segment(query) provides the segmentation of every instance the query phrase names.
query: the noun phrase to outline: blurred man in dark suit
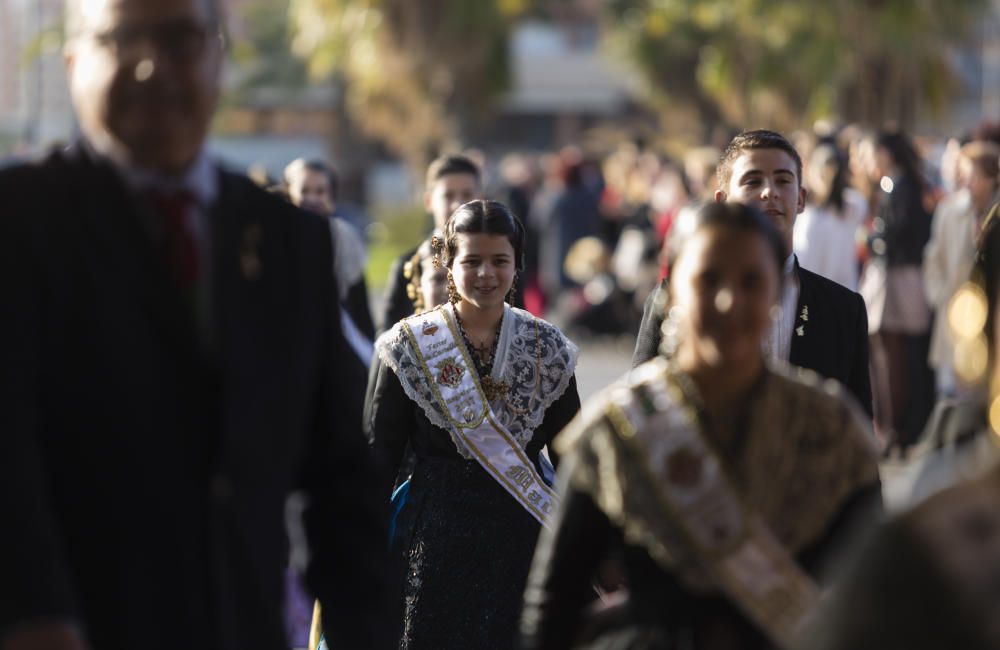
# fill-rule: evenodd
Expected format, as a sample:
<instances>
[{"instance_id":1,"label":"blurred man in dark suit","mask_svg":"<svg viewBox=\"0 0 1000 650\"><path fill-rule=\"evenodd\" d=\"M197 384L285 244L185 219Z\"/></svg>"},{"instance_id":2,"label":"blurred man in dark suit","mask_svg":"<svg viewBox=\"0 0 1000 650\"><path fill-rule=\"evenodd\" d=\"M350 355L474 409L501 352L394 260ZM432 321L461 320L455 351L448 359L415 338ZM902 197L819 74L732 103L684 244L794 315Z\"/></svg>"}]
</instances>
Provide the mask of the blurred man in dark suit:
<instances>
[{"instance_id":1,"label":"blurred man in dark suit","mask_svg":"<svg viewBox=\"0 0 1000 650\"><path fill-rule=\"evenodd\" d=\"M221 171L205 152L204 143L218 97L223 55L221 0L69 0L66 67L83 139L37 163L6 167L0 177L0 496L0 649L13 650L236 648L286 648L281 618L282 570L287 554L283 516L287 494L300 490L307 503L301 520L309 551L308 585L324 606L327 637L336 648L382 647L384 515L361 427L363 379L340 368L347 351L341 334L328 228L321 218L299 211L235 175Z\"/></svg>"}]
</instances>

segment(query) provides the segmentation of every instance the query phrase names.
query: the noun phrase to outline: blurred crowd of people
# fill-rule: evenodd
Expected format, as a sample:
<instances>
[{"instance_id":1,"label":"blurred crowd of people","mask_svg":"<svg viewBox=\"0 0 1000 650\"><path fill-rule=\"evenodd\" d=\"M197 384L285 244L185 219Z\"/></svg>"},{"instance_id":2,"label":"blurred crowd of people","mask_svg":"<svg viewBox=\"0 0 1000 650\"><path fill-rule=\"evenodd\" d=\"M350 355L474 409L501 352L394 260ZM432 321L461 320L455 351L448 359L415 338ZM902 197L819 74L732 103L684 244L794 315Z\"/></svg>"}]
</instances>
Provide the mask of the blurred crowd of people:
<instances>
[{"instance_id":1,"label":"blurred crowd of people","mask_svg":"<svg viewBox=\"0 0 1000 650\"><path fill-rule=\"evenodd\" d=\"M985 123L948 139L915 138L892 128L877 133L852 125L837 127L820 123L814 132L797 132L791 138L803 159L803 185L807 190L806 207L794 224L794 252L801 266L864 296L871 336L872 376L877 430L888 444L906 447L916 441L936 398L960 396L975 374L967 353L957 363L946 312L951 298L968 276L998 195L997 153L1000 148L1000 123ZM540 155L513 153L492 164L476 155L486 171L486 194L510 205L529 231L523 305L572 331L601 334L635 333L647 295L666 274L668 262L664 245L673 227L682 228L700 206L715 199L720 148L703 145L672 156L630 141L603 155L588 155L576 146Z\"/></svg>"},{"instance_id":2,"label":"blurred crowd of people","mask_svg":"<svg viewBox=\"0 0 1000 650\"><path fill-rule=\"evenodd\" d=\"M348 649L726 650L989 649L1000 647L1000 227L1000 126L988 123L944 143L915 140L897 129L825 128L791 137L760 128L673 157L631 142L599 155L572 147L544 156L509 155L494 166L479 153L441 155L426 170L422 199L431 227L393 263L375 318L368 297L364 227L339 203L336 171L323 161L292 160L279 186L263 188L219 163L205 145L221 89L226 27L221 0L69 0L65 61L81 135L72 145L0 169L0 516L0 650L259 649L309 646ZM582 404L577 390L578 334L635 335L634 369Z\"/></svg>"},{"instance_id":3,"label":"blurred crowd of people","mask_svg":"<svg viewBox=\"0 0 1000 650\"><path fill-rule=\"evenodd\" d=\"M799 269L795 282L813 296L810 346L826 347L830 356L851 358L851 372L824 362L785 341L764 342L765 353L840 380L871 416L883 455L904 466L916 454L920 485L908 484L910 500L955 482L954 471L920 465L920 452L953 426L954 414L983 403L987 353L979 335L962 338L962 290L977 279L1000 197L1000 124L983 123L970 132L942 141L915 139L895 128L879 131L819 125L814 133L794 133L795 185L804 197L798 209L780 209L789 251L784 270ZM524 224L521 267L512 282L510 302L548 319L563 330L578 336L639 334L635 364L670 352L659 337L669 329L656 298L669 287L671 270L704 217L706 207L733 198L731 151L705 145L672 156L629 142L600 157L571 146L548 154L511 153L493 162L479 151L441 156L427 170L422 204L434 224L421 243L400 255L390 271L382 300L370 301L364 279L366 225L337 211L337 172L325 161L292 160L282 182L270 188L292 203L327 218L333 235L344 333L363 366L373 363L375 336L410 316L456 300L448 269L441 264L443 239L450 216L470 201L486 196L502 201ZM289 571L289 633L303 646L312 610L303 588ZM819 299L809 272L838 284L846 296L860 294L861 317L844 317L853 309L832 294ZM405 485L418 461L410 447L395 466L397 486ZM836 342L859 323L866 343ZM823 331L824 302L843 319ZM789 322L802 327L810 318L808 305ZM742 147L786 147L766 139ZM993 455L976 451L966 469ZM781 305L786 311L797 312L796 304Z\"/></svg>"}]
</instances>

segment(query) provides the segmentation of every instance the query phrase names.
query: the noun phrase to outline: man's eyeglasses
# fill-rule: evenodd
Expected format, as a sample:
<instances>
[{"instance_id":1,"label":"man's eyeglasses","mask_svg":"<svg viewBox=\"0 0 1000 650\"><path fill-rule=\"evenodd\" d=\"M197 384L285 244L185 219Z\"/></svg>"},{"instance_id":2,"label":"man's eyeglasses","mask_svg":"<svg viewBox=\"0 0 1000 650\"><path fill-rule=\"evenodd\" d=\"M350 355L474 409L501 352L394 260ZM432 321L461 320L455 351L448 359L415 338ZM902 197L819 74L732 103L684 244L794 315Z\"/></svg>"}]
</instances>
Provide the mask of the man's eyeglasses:
<instances>
[{"instance_id":1,"label":"man's eyeglasses","mask_svg":"<svg viewBox=\"0 0 1000 650\"><path fill-rule=\"evenodd\" d=\"M180 21L149 28L136 28L123 26L106 32L94 34L95 41L120 60L130 60L144 56L148 47L152 46L157 53L176 63L191 63L198 59L205 51L213 39L218 39L219 48L224 46L224 36L217 28L213 29L190 21Z\"/></svg>"}]
</instances>

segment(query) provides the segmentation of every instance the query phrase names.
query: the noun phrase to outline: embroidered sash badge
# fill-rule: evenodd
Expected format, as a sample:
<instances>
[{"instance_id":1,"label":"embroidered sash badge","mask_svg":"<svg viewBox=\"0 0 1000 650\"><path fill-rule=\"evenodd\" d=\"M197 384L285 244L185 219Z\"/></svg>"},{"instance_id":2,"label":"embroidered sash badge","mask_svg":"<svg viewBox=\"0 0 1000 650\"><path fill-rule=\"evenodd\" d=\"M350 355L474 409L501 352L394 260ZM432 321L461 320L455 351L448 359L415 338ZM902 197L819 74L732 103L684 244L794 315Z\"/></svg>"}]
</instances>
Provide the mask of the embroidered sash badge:
<instances>
[{"instance_id":1,"label":"embroidered sash badge","mask_svg":"<svg viewBox=\"0 0 1000 650\"><path fill-rule=\"evenodd\" d=\"M462 366L458 365L455 357L449 357L435 365L438 370L437 381L439 384L453 388L457 387L460 383L465 370Z\"/></svg>"},{"instance_id":2,"label":"embroidered sash badge","mask_svg":"<svg viewBox=\"0 0 1000 650\"><path fill-rule=\"evenodd\" d=\"M431 336L438 331L438 326L430 322L426 321L422 325L422 334L425 336Z\"/></svg>"},{"instance_id":3,"label":"embroidered sash badge","mask_svg":"<svg viewBox=\"0 0 1000 650\"><path fill-rule=\"evenodd\" d=\"M671 483L680 488L690 488L698 484L702 477L702 469L703 463L701 458L686 447L680 447L668 456L666 463L667 476Z\"/></svg>"}]
</instances>

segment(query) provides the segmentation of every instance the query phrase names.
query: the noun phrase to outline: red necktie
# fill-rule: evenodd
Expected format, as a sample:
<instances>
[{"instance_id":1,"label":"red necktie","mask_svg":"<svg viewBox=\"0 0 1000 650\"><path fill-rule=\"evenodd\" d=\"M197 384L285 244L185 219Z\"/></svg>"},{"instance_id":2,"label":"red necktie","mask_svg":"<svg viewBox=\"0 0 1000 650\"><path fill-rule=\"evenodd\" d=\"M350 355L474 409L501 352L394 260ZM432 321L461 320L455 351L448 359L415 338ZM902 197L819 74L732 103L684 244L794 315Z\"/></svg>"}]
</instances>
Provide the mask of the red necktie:
<instances>
[{"instance_id":1,"label":"red necktie","mask_svg":"<svg viewBox=\"0 0 1000 650\"><path fill-rule=\"evenodd\" d=\"M185 294L193 293L196 288L199 272L199 259L197 243L189 225L189 221L196 204L195 198L190 192L180 191L171 193L155 191L149 193L150 203L159 222L160 237L159 247L175 285Z\"/></svg>"}]
</instances>

